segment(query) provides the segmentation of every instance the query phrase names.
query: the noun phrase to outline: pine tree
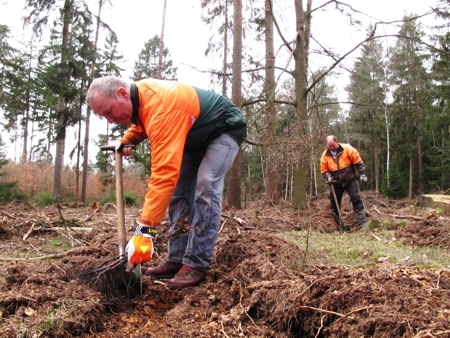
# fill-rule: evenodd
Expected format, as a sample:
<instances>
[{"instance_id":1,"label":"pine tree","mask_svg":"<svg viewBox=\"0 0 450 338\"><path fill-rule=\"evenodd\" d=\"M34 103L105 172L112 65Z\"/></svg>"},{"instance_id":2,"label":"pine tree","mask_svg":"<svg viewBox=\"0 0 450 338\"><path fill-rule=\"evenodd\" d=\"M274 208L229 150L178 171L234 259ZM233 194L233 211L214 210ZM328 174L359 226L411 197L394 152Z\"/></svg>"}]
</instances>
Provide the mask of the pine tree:
<instances>
[{"instance_id":1,"label":"pine tree","mask_svg":"<svg viewBox=\"0 0 450 338\"><path fill-rule=\"evenodd\" d=\"M383 46L376 40L371 40L362 47L361 54L357 59L353 67L350 77L350 83L346 89L349 95L349 99L352 103L349 113L349 133L352 137L352 141L358 140L359 144L359 151L366 165L366 171L375 179L370 181L375 183L375 190L379 192L380 180L383 175L381 163L381 151L385 149L386 127L384 112L385 93L383 87L383 81L385 80L383 58ZM374 29L370 26L369 32Z\"/></svg>"},{"instance_id":2,"label":"pine tree","mask_svg":"<svg viewBox=\"0 0 450 338\"><path fill-rule=\"evenodd\" d=\"M432 99L430 95L430 78L426 71L424 63L428 57L427 52L419 42L424 34L419 25L405 17L404 22L399 31L397 41L392 50L390 68L391 73L390 82L395 87L393 95L395 107L392 111L392 129L393 147L398 155L399 168L405 176L409 178L408 197L413 199L413 195L424 193L423 160L423 140L425 129L425 121Z\"/></svg>"}]
</instances>

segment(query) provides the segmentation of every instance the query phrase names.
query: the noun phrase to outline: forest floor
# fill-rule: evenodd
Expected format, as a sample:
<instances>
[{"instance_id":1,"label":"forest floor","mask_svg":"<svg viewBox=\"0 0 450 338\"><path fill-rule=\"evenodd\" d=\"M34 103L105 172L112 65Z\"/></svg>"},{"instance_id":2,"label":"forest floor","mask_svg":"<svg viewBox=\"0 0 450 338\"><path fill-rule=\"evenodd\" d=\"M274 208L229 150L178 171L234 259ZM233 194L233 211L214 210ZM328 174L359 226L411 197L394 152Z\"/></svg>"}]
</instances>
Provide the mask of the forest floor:
<instances>
[{"instance_id":1,"label":"forest floor","mask_svg":"<svg viewBox=\"0 0 450 338\"><path fill-rule=\"evenodd\" d=\"M450 216L441 209L419 206L417 201L388 199L364 190L363 199L371 219L370 228L364 231L358 229L346 194L343 205L345 222L351 225L351 232L341 233L333 220L326 194L308 201L308 209L294 212L288 205L273 207L255 203L242 210L223 210L223 217L212 266L205 281L200 286L173 291L162 282L143 275L141 295L139 279L132 273L125 272L124 265L117 260L117 220L115 207L94 205L77 209L52 206L40 209L15 202L0 208L0 337L287 337L450 337L450 265L437 266L427 262L425 253L418 259L380 255L371 257L370 264L354 265L333 261L327 248L347 240L355 242L355 249L345 244L337 247L347 256L354 255L356 259L371 255L369 246L387 241L412 252L421 248L433 248L448 259L450 255ZM155 241L155 254L149 266L165 261L168 226L161 226ZM132 236L139 209L126 207L127 238ZM325 239L320 249L315 250L316 238ZM357 248L358 242L363 244L367 248ZM290 240L301 237L303 241Z\"/></svg>"}]
</instances>

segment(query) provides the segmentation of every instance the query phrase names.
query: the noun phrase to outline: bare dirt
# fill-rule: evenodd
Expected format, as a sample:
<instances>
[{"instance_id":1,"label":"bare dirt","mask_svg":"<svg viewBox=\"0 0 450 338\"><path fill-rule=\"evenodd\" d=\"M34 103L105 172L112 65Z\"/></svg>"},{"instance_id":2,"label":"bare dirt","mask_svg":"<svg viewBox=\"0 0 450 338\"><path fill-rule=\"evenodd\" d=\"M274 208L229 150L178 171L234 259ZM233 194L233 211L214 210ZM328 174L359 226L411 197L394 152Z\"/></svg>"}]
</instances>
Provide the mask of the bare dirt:
<instances>
[{"instance_id":1,"label":"bare dirt","mask_svg":"<svg viewBox=\"0 0 450 338\"><path fill-rule=\"evenodd\" d=\"M198 287L175 290L168 289L163 282L143 276L143 293L140 294L139 280L132 274L126 273L123 264L117 261L116 211L111 207L94 205L78 209L50 207L42 210L14 202L0 208L0 337L254 337L450 337L450 270L424 269L406 265L395 265L385 262L363 269L334 266L302 266L306 252L275 235L279 232L289 230L303 231L310 228L325 233L338 232L329 209L326 194L309 201L307 211L294 212L288 207L267 207L261 203L249 206L244 210L224 210L222 226L216 246L213 265L204 282ZM450 244L450 225L447 218L438 217L430 208L417 208L412 200L392 201L364 191L363 198L371 220L390 225L395 232L395 237L406 246L436 246L448 252ZM151 266L163 262L166 254L167 226L162 226L155 242L155 254ZM140 210L126 208L126 223L130 238ZM347 201L343 206L345 222L353 226L350 235L358 230L350 205ZM91 231L66 232L65 226L89 227ZM59 247L63 235L74 247ZM397 226L402 222L409 226Z\"/></svg>"}]
</instances>

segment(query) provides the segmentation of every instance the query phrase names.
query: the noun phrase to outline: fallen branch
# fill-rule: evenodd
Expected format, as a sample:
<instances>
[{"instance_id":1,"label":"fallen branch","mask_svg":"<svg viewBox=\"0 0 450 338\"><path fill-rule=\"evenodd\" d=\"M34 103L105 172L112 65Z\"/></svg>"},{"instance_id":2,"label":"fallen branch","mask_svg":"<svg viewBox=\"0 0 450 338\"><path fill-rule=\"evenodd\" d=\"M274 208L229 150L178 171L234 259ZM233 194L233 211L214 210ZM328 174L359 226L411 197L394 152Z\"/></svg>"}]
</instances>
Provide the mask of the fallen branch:
<instances>
[{"instance_id":1,"label":"fallen branch","mask_svg":"<svg viewBox=\"0 0 450 338\"><path fill-rule=\"evenodd\" d=\"M403 215L391 214L383 213L377 209L378 208L374 205L373 207L375 211L379 213L380 214L388 216L395 218L402 219L411 219L419 221L421 221L425 219L427 219L431 216L425 217L421 217L410 215Z\"/></svg>"},{"instance_id":2,"label":"fallen branch","mask_svg":"<svg viewBox=\"0 0 450 338\"><path fill-rule=\"evenodd\" d=\"M244 224L245 222L244 220L238 217L234 216L232 217L222 214L221 216L225 218L230 219L239 224L240 225Z\"/></svg>"},{"instance_id":3,"label":"fallen branch","mask_svg":"<svg viewBox=\"0 0 450 338\"><path fill-rule=\"evenodd\" d=\"M15 219L15 217L6 212L2 210L1 213L11 219Z\"/></svg>"},{"instance_id":4,"label":"fallen branch","mask_svg":"<svg viewBox=\"0 0 450 338\"><path fill-rule=\"evenodd\" d=\"M359 308L357 309L352 311L345 315L341 316L342 317L338 319L333 323L336 323L341 320L347 317L348 317L353 314L361 311L366 310L377 308L382 308L382 306L368 306L366 307Z\"/></svg>"},{"instance_id":5,"label":"fallen branch","mask_svg":"<svg viewBox=\"0 0 450 338\"><path fill-rule=\"evenodd\" d=\"M67 228L59 227L55 227L52 229L55 229L59 231L65 230L69 230L77 232L82 231L90 231L94 228L90 227L65 227Z\"/></svg>"},{"instance_id":6,"label":"fallen branch","mask_svg":"<svg viewBox=\"0 0 450 338\"><path fill-rule=\"evenodd\" d=\"M30 228L27 232L23 237L23 241L25 241L29 236L33 230L34 229L35 223L33 222Z\"/></svg>"},{"instance_id":7,"label":"fallen branch","mask_svg":"<svg viewBox=\"0 0 450 338\"><path fill-rule=\"evenodd\" d=\"M381 238L373 234L369 234L376 239L376 240L381 241Z\"/></svg>"},{"instance_id":8,"label":"fallen branch","mask_svg":"<svg viewBox=\"0 0 450 338\"><path fill-rule=\"evenodd\" d=\"M21 258L0 257L0 261L32 261L44 259L60 258L68 255L78 251L82 251L82 250L90 247L86 246L84 247L78 247L62 253L46 255L45 256Z\"/></svg>"},{"instance_id":9,"label":"fallen branch","mask_svg":"<svg viewBox=\"0 0 450 338\"><path fill-rule=\"evenodd\" d=\"M258 282L247 285L247 290L251 292L262 288L270 288L285 287L289 285L298 285L299 281L297 280L287 279L289 280L280 280L266 281Z\"/></svg>"},{"instance_id":10,"label":"fallen branch","mask_svg":"<svg viewBox=\"0 0 450 338\"><path fill-rule=\"evenodd\" d=\"M97 207L92 214L87 216L84 221L85 222L92 220L92 218L100 209L100 207Z\"/></svg>"},{"instance_id":11,"label":"fallen branch","mask_svg":"<svg viewBox=\"0 0 450 338\"><path fill-rule=\"evenodd\" d=\"M222 231L224 226L227 221L226 219L223 223L222 221L222 223L218 233L219 235Z\"/></svg>"},{"instance_id":12,"label":"fallen branch","mask_svg":"<svg viewBox=\"0 0 450 338\"><path fill-rule=\"evenodd\" d=\"M342 317L348 316L346 315L332 311L327 310L313 307L307 306L298 306L298 308L308 309L324 313L332 314Z\"/></svg>"},{"instance_id":13,"label":"fallen branch","mask_svg":"<svg viewBox=\"0 0 450 338\"><path fill-rule=\"evenodd\" d=\"M65 222L65 220L64 215L63 217L61 210L64 208L59 204L56 205L58 213L63 223Z\"/></svg>"}]
</instances>

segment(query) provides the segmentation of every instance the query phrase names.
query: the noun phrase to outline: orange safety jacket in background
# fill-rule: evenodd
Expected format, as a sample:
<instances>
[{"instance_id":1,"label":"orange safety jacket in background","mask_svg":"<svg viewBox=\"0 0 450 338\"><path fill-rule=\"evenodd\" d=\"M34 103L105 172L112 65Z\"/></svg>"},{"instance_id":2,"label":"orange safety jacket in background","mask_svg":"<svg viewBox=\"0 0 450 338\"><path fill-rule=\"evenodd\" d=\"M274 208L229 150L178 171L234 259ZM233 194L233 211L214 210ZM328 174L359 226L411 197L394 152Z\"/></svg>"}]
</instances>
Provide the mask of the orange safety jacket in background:
<instances>
[{"instance_id":1,"label":"orange safety jacket in background","mask_svg":"<svg viewBox=\"0 0 450 338\"><path fill-rule=\"evenodd\" d=\"M326 149L322 154L320 162L321 172L326 180L326 174L330 173L332 178L345 186L350 182L357 179L356 170L360 175L365 174L365 166L357 150L349 144L339 144L337 151L337 161L335 161L329 149Z\"/></svg>"},{"instance_id":2,"label":"orange safety jacket in background","mask_svg":"<svg viewBox=\"0 0 450 338\"><path fill-rule=\"evenodd\" d=\"M136 145L148 137L150 142L151 152L151 175L140 220L141 223L148 225L157 225L164 217L179 178L181 164L184 152L200 154L205 150L207 145L215 138L226 132L240 145L246 137L246 123L241 111L227 99L221 95L176 82L152 79L144 79L131 85L130 91L133 108L132 124L120 140L123 143Z\"/></svg>"}]
</instances>

